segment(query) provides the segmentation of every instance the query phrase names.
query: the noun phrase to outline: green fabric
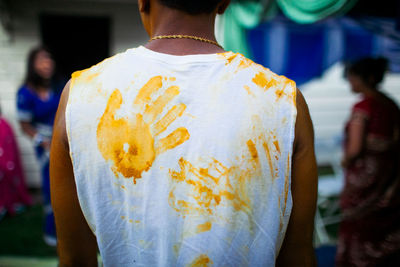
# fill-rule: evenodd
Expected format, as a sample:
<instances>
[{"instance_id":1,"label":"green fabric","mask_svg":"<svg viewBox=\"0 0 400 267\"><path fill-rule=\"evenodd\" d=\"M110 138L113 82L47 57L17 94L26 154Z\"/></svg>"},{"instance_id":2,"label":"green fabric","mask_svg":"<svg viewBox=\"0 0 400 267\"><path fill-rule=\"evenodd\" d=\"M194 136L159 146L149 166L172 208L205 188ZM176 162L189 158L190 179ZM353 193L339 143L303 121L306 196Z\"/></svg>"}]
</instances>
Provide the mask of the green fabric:
<instances>
[{"instance_id":1,"label":"green fabric","mask_svg":"<svg viewBox=\"0 0 400 267\"><path fill-rule=\"evenodd\" d=\"M240 53L249 58L251 58L251 53L247 41L246 30L256 27L265 17L269 17L276 12L277 6L271 0L263 1L256 1L232 2L224 14L220 19L219 27L220 27L219 31L222 31L222 38L217 36L220 42L226 50Z\"/></svg>"},{"instance_id":2,"label":"green fabric","mask_svg":"<svg viewBox=\"0 0 400 267\"><path fill-rule=\"evenodd\" d=\"M355 5L358 0L276 0L279 6L287 17L299 23L312 23L325 18L329 16L345 14L348 11Z\"/></svg>"},{"instance_id":3,"label":"green fabric","mask_svg":"<svg viewBox=\"0 0 400 267\"><path fill-rule=\"evenodd\" d=\"M241 53L247 57L252 58L251 52L247 40L247 30L254 28L260 24L264 20L272 17L276 15L278 10L278 4L287 17L299 23L312 23L330 16L343 14L350 10L355 5L358 0L262 0L258 1L252 0L232 1L224 15L219 18L217 25L217 39L223 46L226 50Z\"/></svg>"}]
</instances>

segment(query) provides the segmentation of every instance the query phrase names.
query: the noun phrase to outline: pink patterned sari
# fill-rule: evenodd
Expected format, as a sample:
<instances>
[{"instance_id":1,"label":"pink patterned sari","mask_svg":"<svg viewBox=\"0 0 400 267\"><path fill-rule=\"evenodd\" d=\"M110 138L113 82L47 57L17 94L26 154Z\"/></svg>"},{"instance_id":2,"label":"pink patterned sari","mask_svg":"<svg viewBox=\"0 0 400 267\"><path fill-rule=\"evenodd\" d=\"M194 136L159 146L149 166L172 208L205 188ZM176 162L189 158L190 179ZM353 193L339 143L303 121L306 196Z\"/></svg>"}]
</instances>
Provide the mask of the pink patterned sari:
<instances>
[{"instance_id":1,"label":"pink patterned sari","mask_svg":"<svg viewBox=\"0 0 400 267\"><path fill-rule=\"evenodd\" d=\"M345 171L345 186L340 199L343 218L339 231L338 252L336 259L337 266L400 266L400 148L399 144L400 124L400 113L394 102L383 96L379 100L368 96L354 106L349 123L362 123L365 127L365 138L362 153Z\"/></svg>"},{"instance_id":2,"label":"pink patterned sari","mask_svg":"<svg viewBox=\"0 0 400 267\"><path fill-rule=\"evenodd\" d=\"M12 215L16 213L16 208L25 205L31 205L32 201L25 184L25 179L21 163L17 144L15 140L14 134L12 129L6 120L0 116L0 212L4 215L5 211Z\"/></svg>"}]
</instances>

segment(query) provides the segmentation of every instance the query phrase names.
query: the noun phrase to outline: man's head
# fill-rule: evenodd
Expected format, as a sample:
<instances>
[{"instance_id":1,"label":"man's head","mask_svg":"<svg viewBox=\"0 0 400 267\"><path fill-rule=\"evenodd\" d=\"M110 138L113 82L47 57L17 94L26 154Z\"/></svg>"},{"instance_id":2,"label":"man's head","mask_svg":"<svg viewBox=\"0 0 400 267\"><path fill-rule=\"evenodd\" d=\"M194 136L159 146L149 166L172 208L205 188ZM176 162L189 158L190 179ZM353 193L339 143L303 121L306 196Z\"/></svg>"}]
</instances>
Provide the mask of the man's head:
<instances>
[{"instance_id":1,"label":"man's head","mask_svg":"<svg viewBox=\"0 0 400 267\"><path fill-rule=\"evenodd\" d=\"M138 0L139 8L144 26L149 35L152 35L152 27L153 29L157 21L162 21L163 17L171 16L173 13L178 19L182 19L185 17L203 17L207 16L211 17L217 14L222 14L226 9L230 2L230 0L158 0Z\"/></svg>"}]
</instances>

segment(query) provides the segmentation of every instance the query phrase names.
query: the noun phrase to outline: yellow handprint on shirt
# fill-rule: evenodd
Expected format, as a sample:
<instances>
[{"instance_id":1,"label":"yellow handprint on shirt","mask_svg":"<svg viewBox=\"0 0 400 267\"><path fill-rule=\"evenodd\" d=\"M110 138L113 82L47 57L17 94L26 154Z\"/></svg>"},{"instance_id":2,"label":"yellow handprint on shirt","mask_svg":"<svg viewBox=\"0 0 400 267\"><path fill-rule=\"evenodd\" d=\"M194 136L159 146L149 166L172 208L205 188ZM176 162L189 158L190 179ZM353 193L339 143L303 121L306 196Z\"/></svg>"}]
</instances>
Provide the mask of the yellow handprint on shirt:
<instances>
[{"instance_id":1,"label":"yellow handprint on shirt","mask_svg":"<svg viewBox=\"0 0 400 267\"><path fill-rule=\"evenodd\" d=\"M112 93L108 101L107 106L98 126L97 131L97 137L98 147L103 157L113 163L112 169L116 175L121 174L127 178L132 178L135 184L137 179L142 177L142 173L149 170L157 156L166 151L172 149L188 140L190 136L186 128L182 127L176 129L164 138L160 139L156 137L166 130L171 123L181 116L186 108L185 104L177 104L170 109L161 119L159 118L166 107L179 93L179 86L172 86L166 89L157 99L153 100L153 95L163 88L163 77L157 76L150 79L140 90L134 102L134 108L140 111L140 113L135 114L133 118L121 117L116 118L117 112L121 107L123 100L121 92L117 89Z\"/></svg>"}]
</instances>

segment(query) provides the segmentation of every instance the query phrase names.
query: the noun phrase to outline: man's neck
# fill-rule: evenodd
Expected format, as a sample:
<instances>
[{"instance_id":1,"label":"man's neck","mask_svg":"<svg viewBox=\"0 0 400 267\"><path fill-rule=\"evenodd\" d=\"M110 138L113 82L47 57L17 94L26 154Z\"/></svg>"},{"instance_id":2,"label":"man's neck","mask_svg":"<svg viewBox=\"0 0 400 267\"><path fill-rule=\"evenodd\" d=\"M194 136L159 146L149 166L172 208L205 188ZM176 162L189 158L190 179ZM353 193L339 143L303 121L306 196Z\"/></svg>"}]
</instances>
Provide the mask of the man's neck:
<instances>
[{"instance_id":1,"label":"man's neck","mask_svg":"<svg viewBox=\"0 0 400 267\"><path fill-rule=\"evenodd\" d=\"M162 7L158 7L153 18L151 30L151 37L166 35L186 35L200 37L213 41L216 41L214 32L215 18L215 14L208 14L192 16L180 11ZM215 45L187 38L181 38L177 39L165 39L153 40L145 46L150 49L158 52L176 55L205 54L225 52L224 50ZM162 14L162 16L157 16L157 14Z\"/></svg>"}]
</instances>

